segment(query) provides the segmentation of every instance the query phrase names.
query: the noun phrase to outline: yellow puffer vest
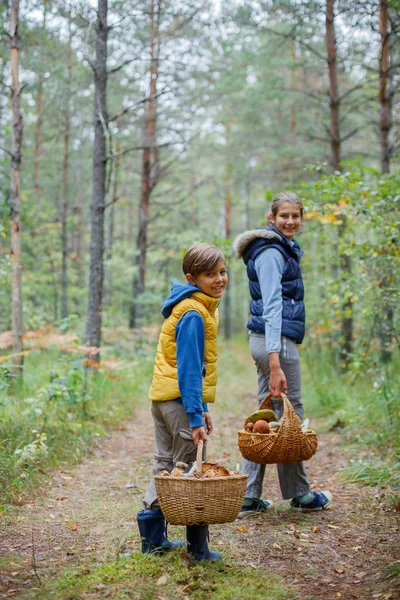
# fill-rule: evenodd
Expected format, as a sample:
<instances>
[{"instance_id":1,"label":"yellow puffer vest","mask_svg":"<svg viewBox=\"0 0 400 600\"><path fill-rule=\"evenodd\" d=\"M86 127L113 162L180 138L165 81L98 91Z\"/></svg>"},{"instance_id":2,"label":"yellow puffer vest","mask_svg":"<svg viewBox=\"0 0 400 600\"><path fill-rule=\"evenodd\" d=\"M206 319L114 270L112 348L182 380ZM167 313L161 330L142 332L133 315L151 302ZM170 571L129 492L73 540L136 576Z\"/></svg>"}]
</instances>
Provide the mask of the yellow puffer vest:
<instances>
[{"instance_id":1,"label":"yellow puffer vest","mask_svg":"<svg viewBox=\"0 0 400 600\"><path fill-rule=\"evenodd\" d=\"M189 311L196 311L202 316L205 326L205 340L204 359L206 375L203 379L203 391L202 398L203 402L214 402L217 382L217 356L218 300L199 292L195 292L191 297L181 301L174 306L170 315L164 322L160 334L156 355L152 383L149 393L149 398L154 401L164 401L173 400L181 396L178 383L177 368L175 331L176 325L183 315Z\"/></svg>"}]
</instances>

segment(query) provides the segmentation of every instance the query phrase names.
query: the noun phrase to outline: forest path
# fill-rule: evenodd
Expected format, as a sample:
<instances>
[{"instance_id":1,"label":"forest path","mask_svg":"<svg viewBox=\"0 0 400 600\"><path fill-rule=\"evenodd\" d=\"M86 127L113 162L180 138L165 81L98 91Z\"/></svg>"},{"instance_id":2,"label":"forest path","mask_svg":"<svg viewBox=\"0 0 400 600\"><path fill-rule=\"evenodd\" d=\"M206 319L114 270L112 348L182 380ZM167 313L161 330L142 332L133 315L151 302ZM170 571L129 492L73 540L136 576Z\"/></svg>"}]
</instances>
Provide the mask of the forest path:
<instances>
[{"instance_id":1,"label":"forest path","mask_svg":"<svg viewBox=\"0 0 400 600\"><path fill-rule=\"evenodd\" d=\"M340 432L327 432L319 435L319 451L306 465L310 482L314 490L329 489L333 492L333 506L322 512L308 514L291 512L287 502L281 501L275 466L269 466L264 486L264 496L274 500L274 508L262 515L224 525L211 527L211 548L218 548L229 562L278 574L295 591L297 599L332 600L337 598L367 600L400 598L400 590L386 568L399 562L399 514L388 501L389 490L376 490L343 483L339 474L348 461ZM129 556L141 547L134 516L141 507L142 497L150 475L153 446L153 430L148 403L143 402L137 410L135 419L98 441L97 445L79 467L56 473L48 490L40 494L20 510L18 517L3 530L0 546L0 598L27 598L40 593L40 582L61 572L67 565L83 571L121 556ZM243 414L250 413L256 402L255 397L249 395L227 415L222 406L213 408L215 431L209 442L209 460L218 460L230 467L241 460L237 445L237 430ZM169 527L171 540L184 536L183 527ZM104 598L101 588L97 595L89 597Z\"/></svg>"}]
</instances>

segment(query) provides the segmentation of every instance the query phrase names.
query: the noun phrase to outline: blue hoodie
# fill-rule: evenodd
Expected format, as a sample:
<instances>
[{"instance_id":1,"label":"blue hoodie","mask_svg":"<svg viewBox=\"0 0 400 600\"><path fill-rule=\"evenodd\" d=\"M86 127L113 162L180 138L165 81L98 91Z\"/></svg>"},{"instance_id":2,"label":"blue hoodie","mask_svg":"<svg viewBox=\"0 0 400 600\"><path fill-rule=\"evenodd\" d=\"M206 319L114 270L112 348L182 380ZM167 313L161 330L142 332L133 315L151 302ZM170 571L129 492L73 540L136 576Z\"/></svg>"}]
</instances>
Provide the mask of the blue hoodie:
<instances>
[{"instance_id":1,"label":"blue hoodie","mask_svg":"<svg viewBox=\"0 0 400 600\"><path fill-rule=\"evenodd\" d=\"M189 311L178 321L175 331L177 362L178 381L181 397L174 400L183 403L189 419L190 427L198 427L204 425L203 412L208 411L207 404L202 402L202 389L204 370L204 354L205 330L203 318L197 311ZM174 306L184 299L190 297L196 292L202 292L200 288L188 283L182 284L175 279L172 283L170 294L164 302L161 311L164 318L168 318Z\"/></svg>"}]
</instances>

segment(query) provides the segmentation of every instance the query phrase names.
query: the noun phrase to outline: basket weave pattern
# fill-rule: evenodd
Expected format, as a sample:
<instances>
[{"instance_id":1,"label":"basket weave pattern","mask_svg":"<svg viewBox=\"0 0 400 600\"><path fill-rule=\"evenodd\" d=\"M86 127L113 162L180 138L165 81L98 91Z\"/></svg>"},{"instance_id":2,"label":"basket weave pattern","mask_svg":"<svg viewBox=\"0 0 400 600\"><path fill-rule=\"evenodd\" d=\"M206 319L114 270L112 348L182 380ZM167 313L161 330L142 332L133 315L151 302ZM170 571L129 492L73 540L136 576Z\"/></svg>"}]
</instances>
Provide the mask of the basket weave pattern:
<instances>
[{"instance_id":1,"label":"basket weave pattern","mask_svg":"<svg viewBox=\"0 0 400 600\"><path fill-rule=\"evenodd\" d=\"M172 477L156 475L155 480L158 499L162 512L169 523L175 525L198 525L227 523L235 520L242 506L245 495L246 486L248 475L234 475L223 477L200 478L194 477ZM197 474L201 473L202 455L202 442L198 444L197 459Z\"/></svg>"},{"instance_id":2,"label":"basket weave pattern","mask_svg":"<svg viewBox=\"0 0 400 600\"><path fill-rule=\"evenodd\" d=\"M238 431L238 443L240 451L243 457L253 462L260 464L275 464L294 463L310 459L315 454L318 444L316 432L310 431L303 433L301 429L301 421L295 412L289 400L285 394L281 393L283 401L283 414L280 420L281 427L277 433L265 434L254 433L243 431ZM269 393L261 404L259 409L272 408L272 397Z\"/></svg>"}]
</instances>

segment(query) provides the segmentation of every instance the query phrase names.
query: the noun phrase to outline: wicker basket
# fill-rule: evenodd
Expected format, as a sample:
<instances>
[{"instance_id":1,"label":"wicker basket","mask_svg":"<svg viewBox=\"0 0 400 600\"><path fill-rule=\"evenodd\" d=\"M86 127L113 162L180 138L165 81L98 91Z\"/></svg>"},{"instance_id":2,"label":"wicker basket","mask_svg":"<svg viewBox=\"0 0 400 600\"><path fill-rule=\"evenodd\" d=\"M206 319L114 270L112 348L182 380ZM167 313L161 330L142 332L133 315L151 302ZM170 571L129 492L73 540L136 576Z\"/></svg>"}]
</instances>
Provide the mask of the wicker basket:
<instances>
[{"instance_id":1,"label":"wicker basket","mask_svg":"<svg viewBox=\"0 0 400 600\"><path fill-rule=\"evenodd\" d=\"M245 495L246 486L248 475L234 475L222 477L207 478L191 477L172 477L156 475L155 480L158 499L161 509L169 523L175 525L198 525L227 523L235 520L242 506ZM196 475L201 474L202 466L203 442L200 441L197 450L197 470Z\"/></svg>"},{"instance_id":2,"label":"wicker basket","mask_svg":"<svg viewBox=\"0 0 400 600\"><path fill-rule=\"evenodd\" d=\"M240 451L243 457L253 462L260 464L274 464L293 463L310 459L315 454L318 444L316 432L309 430L304 434L301 429L301 420L296 414L289 400L285 394L280 394L283 400L283 413L280 423L281 427L277 433L264 434L254 433L243 431L238 431L238 443ZM272 397L269 393L261 404L259 408L272 408Z\"/></svg>"}]
</instances>

